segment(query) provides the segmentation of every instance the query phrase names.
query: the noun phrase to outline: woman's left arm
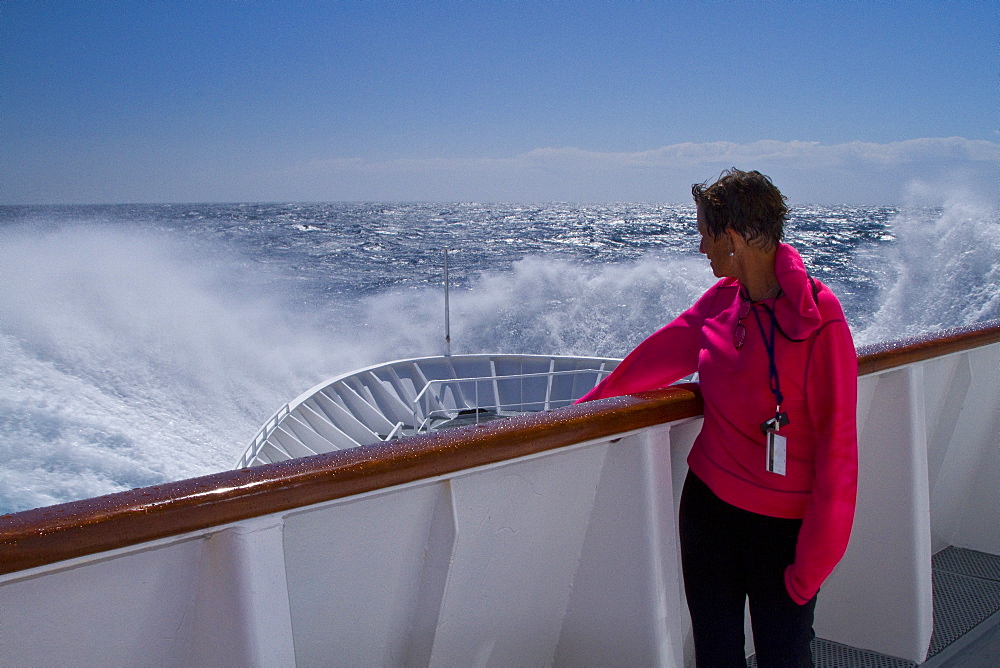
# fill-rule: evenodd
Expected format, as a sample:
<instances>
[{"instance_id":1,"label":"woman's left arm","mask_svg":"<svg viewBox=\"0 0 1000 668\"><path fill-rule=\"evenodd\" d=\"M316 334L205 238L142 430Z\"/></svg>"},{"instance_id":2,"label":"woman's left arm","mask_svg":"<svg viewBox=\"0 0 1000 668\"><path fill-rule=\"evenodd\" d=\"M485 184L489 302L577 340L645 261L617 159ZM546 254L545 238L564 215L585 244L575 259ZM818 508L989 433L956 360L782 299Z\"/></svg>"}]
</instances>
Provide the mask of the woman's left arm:
<instances>
[{"instance_id":1,"label":"woman's left arm","mask_svg":"<svg viewBox=\"0 0 1000 668\"><path fill-rule=\"evenodd\" d=\"M810 501L804 516L797 543L795 561L785 570L785 581L789 596L799 604L804 604L812 598L840 560L846 550L854 518L858 471L857 448L857 356L848 325L842 315L822 326L813 344L806 376L806 402L814 428L814 481Z\"/></svg>"}]
</instances>

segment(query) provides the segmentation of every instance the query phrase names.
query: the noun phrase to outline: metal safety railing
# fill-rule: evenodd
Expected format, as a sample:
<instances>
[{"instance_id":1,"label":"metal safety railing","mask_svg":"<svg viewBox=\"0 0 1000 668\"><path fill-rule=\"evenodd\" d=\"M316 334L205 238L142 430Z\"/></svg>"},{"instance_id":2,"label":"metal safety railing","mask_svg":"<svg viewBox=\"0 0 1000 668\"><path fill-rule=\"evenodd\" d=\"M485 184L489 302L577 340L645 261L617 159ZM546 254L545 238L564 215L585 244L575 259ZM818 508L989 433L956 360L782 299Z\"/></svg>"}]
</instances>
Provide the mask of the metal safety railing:
<instances>
[{"instance_id":1,"label":"metal safety railing","mask_svg":"<svg viewBox=\"0 0 1000 668\"><path fill-rule=\"evenodd\" d=\"M411 402L423 418L414 433L427 433L437 423L450 422L462 415L469 415L468 424L476 424L502 416L501 411L516 413L545 411L573 404L574 398L552 398L553 377L579 375L596 375L595 385L612 372L608 369L575 369L563 371L554 371L509 375L450 379L436 379L428 381ZM524 393L524 380L544 378L548 381L543 398L526 400ZM502 401L499 385L518 381L519 387L516 400ZM399 422L395 433L403 426ZM452 400L448 402L448 389ZM432 404L440 407L432 409Z\"/></svg>"},{"instance_id":2,"label":"metal safety railing","mask_svg":"<svg viewBox=\"0 0 1000 668\"><path fill-rule=\"evenodd\" d=\"M419 434L524 413L537 412L569 405L612 372L619 359L529 355L464 355L399 360L352 372L321 383L280 408L258 431L236 466L242 468Z\"/></svg>"},{"instance_id":3,"label":"metal safety railing","mask_svg":"<svg viewBox=\"0 0 1000 668\"><path fill-rule=\"evenodd\" d=\"M236 468L243 468L251 465L251 462L257 457L270 435L286 416L290 413L291 409L290 404L286 403L262 426L239 462Z\"/></svg>"}]
</instances>

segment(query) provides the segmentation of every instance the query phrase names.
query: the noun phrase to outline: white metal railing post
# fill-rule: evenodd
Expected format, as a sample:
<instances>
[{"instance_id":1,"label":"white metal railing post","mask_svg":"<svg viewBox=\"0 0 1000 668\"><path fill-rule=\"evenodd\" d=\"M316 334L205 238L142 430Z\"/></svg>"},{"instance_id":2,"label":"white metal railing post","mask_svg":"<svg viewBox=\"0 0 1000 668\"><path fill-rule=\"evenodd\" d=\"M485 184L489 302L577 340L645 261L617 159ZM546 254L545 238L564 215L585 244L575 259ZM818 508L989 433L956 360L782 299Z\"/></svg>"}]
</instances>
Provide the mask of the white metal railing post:
<instances>
[{"instance_id":1,"label":"white metal railing post","mask_svg":"<svg viewBox=\"0 0 1000 668\"><path fill-rule=\"evenodd\" d=\"M446 344L445 356L451 356L450 344L451 342L450 335L450 317L449 294L450 285L449 282L449 265L448 261L449 255L449 250L446 246L444 250L444 285L445 291L444 295L445 303L445 346Z\"/></svg>"}]
</instances>

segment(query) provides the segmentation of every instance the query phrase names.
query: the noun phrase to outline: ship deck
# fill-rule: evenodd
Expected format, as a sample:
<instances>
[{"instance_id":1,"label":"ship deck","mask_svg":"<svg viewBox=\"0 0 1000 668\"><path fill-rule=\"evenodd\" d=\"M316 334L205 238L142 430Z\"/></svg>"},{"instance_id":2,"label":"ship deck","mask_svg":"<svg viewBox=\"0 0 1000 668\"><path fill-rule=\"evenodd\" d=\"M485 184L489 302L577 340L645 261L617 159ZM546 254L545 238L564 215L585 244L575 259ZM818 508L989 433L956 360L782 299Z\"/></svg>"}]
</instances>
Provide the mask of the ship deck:
<instances>
[{"instance_id":1,"label":"ship deck","mask_svg":"<svg viewBox=\"0 0 1000 668\"><path fill-rule=\"evenodd\" d=\"M813 641L812 649L815 667L820 668L916 668L970 668L1000 666L1000 556L950 546L935 554L932 560L934 629L927 660L921 664L874 652L855 648L819 638ZM748 661L748 667L756 667L752 656Z\"/></svg>"},{"instance_id":2,"label":"ship deck","mask_svg":"<svg viewBox=\"0 0 1000 668\"><path fill-rule=\"evenodd\" d=\"M18 611L0 624L0 656L11 665L554 665L686 666L694 662L675 535L686 458L701 427L703 406L695 384L557 408L548 387L581 374L555 370L545 382L547 411L329 451L0 517L0 609ZM862 352L859 359L859 502L850 546L823 588L816 614L816 666L1000 666L1000 321ZM395 429L417 413L402 411L386 390L389 386L416 393L435 379L405 368L326 398L363 405L383 404L399 413L372 428L345 420L330 425L360 438ZM501 412L522 399L508 361L495 358L495 374L476 373L474 383L443 378L418 414L422 421L476 390ZM325 401L306 407L272 452L293 446L292 433L340 436L318 417L343 413Z\"/></svg>"}]
</instances>

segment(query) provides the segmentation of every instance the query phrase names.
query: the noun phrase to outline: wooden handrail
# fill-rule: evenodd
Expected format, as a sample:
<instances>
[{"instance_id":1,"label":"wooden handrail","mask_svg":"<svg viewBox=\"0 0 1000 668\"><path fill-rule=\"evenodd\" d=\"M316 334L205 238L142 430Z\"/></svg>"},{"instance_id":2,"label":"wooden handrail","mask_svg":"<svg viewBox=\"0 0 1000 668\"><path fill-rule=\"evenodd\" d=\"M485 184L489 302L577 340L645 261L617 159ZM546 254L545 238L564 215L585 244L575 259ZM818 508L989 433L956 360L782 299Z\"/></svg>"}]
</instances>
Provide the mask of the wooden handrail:
<instances>
[{"instance_id":1,"label":"wooden handrail","mask_svg":"<svg viewBox=\"0 0 1000 668\"><path fill-rule=\"evenodd\" d=\"M700 415L703 408L695 386L676 386L667 389L591 402L544 413L531 413L512 418L238 470L231 471L0 516L0 574L8 573L190 532L489 464Z\"/></svg>"},{"instance_id":2,"label":"wooden handrail","mask_svg":"<svg viewBox=\"0 0 1000 668\"><path fill-rule=\"evenodd\" d=\"M944 330L923 336L859 347L859 376L875 373L918 362L995 343L1000 342L1000 320L992 320L965 327Z\"/></svg>"},{"instance_id":3,"label":"wooden handrail","mask_svg":"<svg viewBox=\"0 0 1000 668\"><path fill-rule=\"evenodd\" d=\"M543 413L533 413L502 420L255 467L221 473L0 516L0 575L234 522L480 466L700 415L703 407L696 386L685 385L634 395L611 398ZM994 321L933 337L861 348L858 373L864 375L1000 341L1000 322Z\"/></svg>"}]
</instances>

